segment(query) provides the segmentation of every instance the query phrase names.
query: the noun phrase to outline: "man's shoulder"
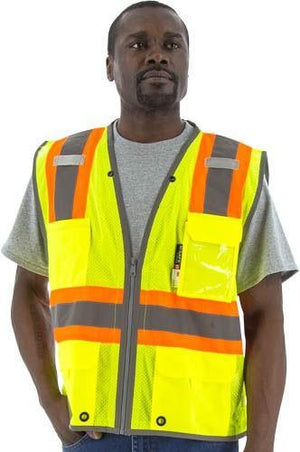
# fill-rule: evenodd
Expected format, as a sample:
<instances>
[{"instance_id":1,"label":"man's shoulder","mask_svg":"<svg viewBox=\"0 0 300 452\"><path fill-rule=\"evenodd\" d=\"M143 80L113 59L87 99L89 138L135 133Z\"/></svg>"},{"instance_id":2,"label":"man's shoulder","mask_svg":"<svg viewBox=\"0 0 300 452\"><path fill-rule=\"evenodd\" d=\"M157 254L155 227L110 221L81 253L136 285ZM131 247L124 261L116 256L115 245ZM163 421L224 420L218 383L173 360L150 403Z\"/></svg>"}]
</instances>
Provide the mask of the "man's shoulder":
<instances>
[{"instance_id":1,"label":"man's shoulder","mask_svg":"<svg viewBox=\"0 0 300 452\"><path fill-rule=\"evenodd\" d=\"M103 126L99 126L74 132L70 131L70 133L61 135L56 137L51 141L60 141L69 139L73 139L78 140L87 138L92 132L95 133L103 132L108 126L109 125L101 125Z\"/></svg>"},{"instance_id":2,"label":"man's shoulder","mask_svg":"<svg viewBox=\"0 0 300 452\"><path fill-rule=\"evenodd\" d=\"M95 139L100 138L105 130L108 126L104 125L93 128L86 129L75 132L71 132L67 134L63 134L57 135L49 139L42 142L34 152L35 156L42 157L46 157L46 155L55 145L60 149L64 146L70 147L71 149L75 149L79 147L83 148L89 139L91 142L95 142Z\"/></svg>"},{"instance_id":3,"label":"man's shoulder","mask_svg":"<svg viewBox=\"0 0 300 452\"><path fill-rule=\"evenodd\" d=\"M260 174L266 174L267 183L269 183L269 177L268 156L266 151L251 144L246 140L220 133L212 132L204 130L203 133L203 137L207 146L206 154L210 154L206 166L230 168L235 169L242 168L240 169L244 172L248 171L250 175L249 180L256 180Z\"/></svg>"},{"instance_id":4,"label":"man's shoulder","mask_svg":"<svg viewBox=\"0 0 300 452\"><path fill-rule=\"evenodd\" d=\"M221 148L230 146L235 147L237 148L239 145L245 149L250 149L248 150L254 149L259 150L263 150L256 146L252 143L250 143L248 139L241 137L234 136L230 134L224 134L224 132L218 133L218 131L215 131L203 130L203 135L205 135L210 138L214 140L215 147L217 146Z\"/></svg>"}]
</instances>

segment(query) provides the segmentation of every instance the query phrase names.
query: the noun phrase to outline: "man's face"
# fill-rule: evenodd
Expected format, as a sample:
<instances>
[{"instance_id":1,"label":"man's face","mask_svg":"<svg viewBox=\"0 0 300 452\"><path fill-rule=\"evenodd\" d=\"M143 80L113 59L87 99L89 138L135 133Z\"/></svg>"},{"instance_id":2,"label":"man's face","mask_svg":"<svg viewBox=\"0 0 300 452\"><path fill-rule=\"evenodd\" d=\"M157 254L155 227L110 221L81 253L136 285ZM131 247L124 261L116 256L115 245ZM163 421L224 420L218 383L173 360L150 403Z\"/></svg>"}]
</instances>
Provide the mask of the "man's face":
<instances>
[{"instance_id":1,"label":"man's face","mask_svg":"<svg viewBox=\"0 0 300 452\"><path fill-rule=\"evenodd\" d=\"M114 58L107 57L107 76L110 81L114 80L123 104L129 107L143 108L147 110L164 110L177 103L185 96L187 89L189 54L187 39L183 24L175 13L164 8L153 8L145 7L125 13L121 20L115 43L115 53ZM166 71L160 73L166 77L147 77L147 72L152 71ZM143 79L144 75L148 78Z\"/></svg>"}]
</instances>

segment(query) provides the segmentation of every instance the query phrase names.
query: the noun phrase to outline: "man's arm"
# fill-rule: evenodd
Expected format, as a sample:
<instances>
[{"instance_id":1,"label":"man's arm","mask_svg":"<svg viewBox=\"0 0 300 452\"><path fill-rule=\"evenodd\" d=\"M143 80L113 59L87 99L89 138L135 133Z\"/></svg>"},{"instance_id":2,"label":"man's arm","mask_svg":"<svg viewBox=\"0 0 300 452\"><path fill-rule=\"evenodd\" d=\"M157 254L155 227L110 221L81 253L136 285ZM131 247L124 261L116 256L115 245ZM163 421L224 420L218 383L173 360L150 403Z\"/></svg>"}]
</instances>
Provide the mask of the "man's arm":
<instances>
[{"instance_id":1,"label":"man's arm","mask_svg":"<svg viewBox=\"0 0 300 452\"><path fill-rule=\"evenodd\" d=\"M25 363L31 375L37 390L40 404L44 409L54 428L59 437L64 444L72 444L82 436L85 432L75 432L69 429L69 414L67 397L62 394L59 389L55 360L55 345L51 320L51 315L49 303L48 284L48 278L30 271L18 265L17 267L11 311L11 315L12 325L20 352Z\"/></svg>"},{"instance_id":2,"label":"man's arm","mask_svg":"<svg viewBox=\"0 0 300 452\"><path fill-rule=\"evenodd\" d=\"M245 338L246 342L244 375L247 395L247 402L248 430L246 447L244 452L273 452L276 425L284 390L286 374L286 359L284 329L284 320L282 304L282 290L280 273L274 273L265 277L261 282L239 294L241 305L244 315Z\"/></svg>"},{"instance_id":3,"label":"man's arm","mask_svg":"<svg viewBox=\"0 0 300 452\"><path fill-rule=\"evenodd\" d=\"M55 362L55 351L49 304L48 283L48 278L44 276L29 271L22 267L17 266L13 296L11 310L11 319L14 332L21 355L34 381L38 394L40 404L45 408L48 404L61 393L58 386Z\"/></svg>"}]
</instances>

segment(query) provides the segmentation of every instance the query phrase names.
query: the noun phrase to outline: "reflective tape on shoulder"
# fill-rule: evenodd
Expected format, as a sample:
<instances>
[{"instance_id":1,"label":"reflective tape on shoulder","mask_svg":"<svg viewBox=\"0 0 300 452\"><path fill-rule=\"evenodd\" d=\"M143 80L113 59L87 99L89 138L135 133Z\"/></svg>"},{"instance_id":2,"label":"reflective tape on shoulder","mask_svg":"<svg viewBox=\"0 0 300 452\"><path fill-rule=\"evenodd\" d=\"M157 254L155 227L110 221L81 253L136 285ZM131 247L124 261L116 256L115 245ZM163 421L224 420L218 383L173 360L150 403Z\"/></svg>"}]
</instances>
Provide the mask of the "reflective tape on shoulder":
<instances>
[{"instance_id":1,"label":"reflective tape on shoulder","mask_svg":"<svg viewBox=\"0 0 300 452\"><path fill-rule=\"evenodd\" d=\"M239 168L239 160L230 158L222 157L211 157L205 159L205 166L207 167L216 168L233 169L235 170Z\"/></svg>"},{"instance_id":2,"label":"reflective tape on shoulder","mask_svg":"<svg viewBox=\"0 0 300 452\"><path fill-rule=\"evenodd\" d=\"M241 212L242 195L247 174L251 155L251 148L240 142L220 135L210 134L204 133L200 145L194 175L191 194L190 211L199 212L217 215L230 216L240 218Z\"/></svg>"},{"instance_id":3,"label":"reflective tape on shoulder","mask_svg":"<svg viewBox=\"0 0 300 452\"><path fill-rule=\"evenodd\" d=\"M47 161L47 175L49 206L49 221L53 221L67 219L84 217L85 213L90 174L92 166L94 152L103 134L105 127L88 130L71 135L61 140L54 142L53 151L48 154Z\"/></svg>"},{"instance_id":4,"label":"reflective tape on shoulder","mask_svg":"<svg viewBox=\"0 0 300 452\"><path fill-rule=\"evenodd\" d=\"M61 155L55 156L53 160L53 164L54 166L71 165L82 165L84 164L85 156L83 155L73 154L69 154L71 155Z\"/></svg>"}]
</instances>

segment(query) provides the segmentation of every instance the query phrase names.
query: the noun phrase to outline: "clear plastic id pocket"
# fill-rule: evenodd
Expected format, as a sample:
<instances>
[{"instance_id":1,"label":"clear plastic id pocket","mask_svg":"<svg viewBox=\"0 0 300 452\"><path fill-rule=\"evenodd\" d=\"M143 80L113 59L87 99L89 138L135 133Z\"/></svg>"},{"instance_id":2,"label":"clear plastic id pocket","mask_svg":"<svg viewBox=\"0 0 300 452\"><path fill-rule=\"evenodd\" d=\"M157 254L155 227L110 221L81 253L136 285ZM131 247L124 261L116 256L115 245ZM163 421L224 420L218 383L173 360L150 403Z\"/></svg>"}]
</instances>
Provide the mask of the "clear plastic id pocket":
<instances>
[{"instance_id":1,"label":"clear plastic id pocket","mask_svg":"<svg viewBox=\"0 0 300 452\"><path fill-rule=\"evenodd\" d=\"M236 298L236 274L239 246L242 236L242 219L238 218L211 214L192 212L188 212L188 216L184 227L182 259L177 291L177 295L188 297L210 299L219 301L230 302Z\"/></svg>"}]
</instances>

